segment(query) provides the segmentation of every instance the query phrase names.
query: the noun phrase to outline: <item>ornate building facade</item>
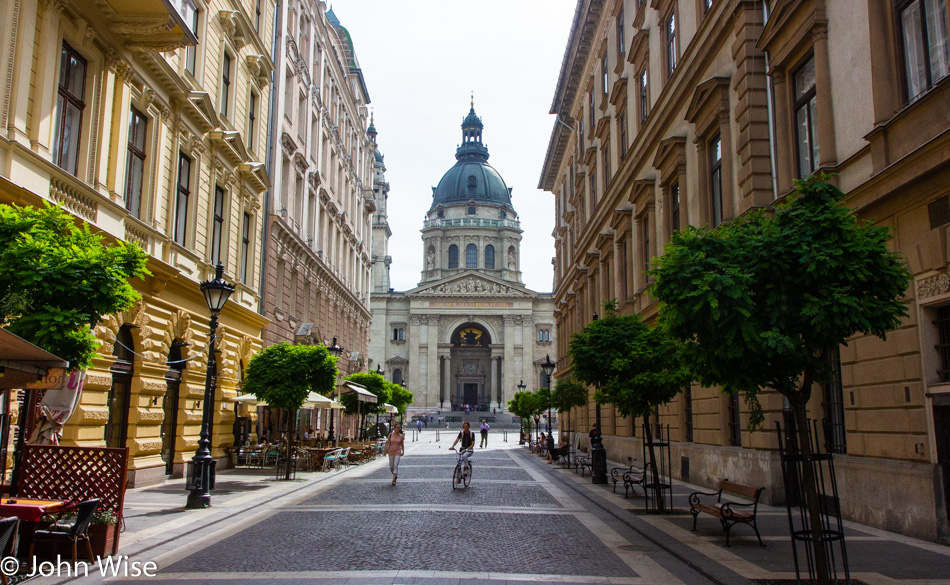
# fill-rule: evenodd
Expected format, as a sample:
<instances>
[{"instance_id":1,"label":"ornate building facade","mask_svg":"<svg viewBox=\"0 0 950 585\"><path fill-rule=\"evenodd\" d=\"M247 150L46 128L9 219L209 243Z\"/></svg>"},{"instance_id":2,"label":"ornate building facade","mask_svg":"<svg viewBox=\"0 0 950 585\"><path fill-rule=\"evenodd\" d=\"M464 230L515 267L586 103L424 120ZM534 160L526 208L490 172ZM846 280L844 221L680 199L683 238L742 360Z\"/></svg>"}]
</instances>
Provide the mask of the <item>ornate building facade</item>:
<instances>
[{"instance_id":1,"label":"ornate building facade","mask_svg":"<svg viewBox=\"0 0 950 585\"><path fill-rule=\"evenodd\" d=\"M871 525L931 539L950 535L950 348L950 269L945 242L950 223L950 161L948 15L943 3L926 1L726 0L579 0L551 111L556 117L539 185L556 197L556 285L559 377L570 374L567 344L571 334L585 327L604 300L617 299L621 311L653 319L658 312L645 270L673 233L687 225L713 226L782 199L793 188L793 179L830 171L859 216L893 228L893 246L904 254L916 280L907 292L911 315L883 341L869 336L852 339L833 359L836 380L815 390L809 414L829 422L831 433L822 448L834 453L844 515ZM766 419L760 432L748 432L746 406L712 388L692 386L660 411L660 421L672 428L674 477L711 487L723 478L768 488L765 495L775 503L785 498L773 423L784 418L782 397L773 392L760 395ZM641 435L634 422L602 408L607 455L616 462L639 456ZM592 405L573 414L593 422Z\"/></svg>"},{"instance_id":2,"label":"ornate building facade","mask_svg":"<svg viewBox=\"0 0 950 585\"><path fill-rule=\"evenodd\" d=\"M489 152L482 142L483 124L472 108L462 124L463 140L456 153L457 163L446 172L432 193L432 203L422 227L423 272L418 287L401 293L388 288L388 261L384 255L377 258L382 281L376 284L371 299L372 312L371 357L383 365L387 379L403 384L416 395L412 407L426 410L472 408L486 410L505 407L522 380L530 391L546 385L538 365L554 350L556 339L551 295L531 291L521 283L521 226L511 201L511 191L497 171L488 164ZM380 240L385 240L390 232L384 214L376 216Z\"/></svg>"},{"instance_id":3,"label":"ornate building facade","mask_svg":"<svg viewBox=\"0 0 950 585\"><path fill-rule=\"evenodd\" d=\"M209 313L198 283L212 279L217 262L236 289L221 316L213 455L220 458L231 441L231 404L243 365L261 344L261 331L266 321L259 313L263 194L270 184L264 168L271 59L272 1L183 0L177 12L162 0L115 1L111 0L18 0L0 3L0 18L7 23L0 35L0 202L26 205L59 204L89 226L113 238L136 242L149 254L147 279L132 282L143 299L123 314L105 316L95 330L103 345L86 381L80 405L65 426L63 444L130 447L129 479L136 486L181 474L197 446L202 415Z\"/></svg>"},{"instance_id":4,"label":"ornate building facade","mask_svg":"<svg viewBox=\"0 0 950 585\"><path fill-rule=\"evenodd\" d=\"M277 95L275 111L274 163L272 169L273 188L267 218L264 313L271 321L263 333L266 345L282 341L331 344L334 337L347 350L338 365L344 374L366 369L369 336L370 251L373 238L375 131L367 132L370 100L349 34L322 0L294 0L282 4L281 28L276 59Z\"/></svg>"}]
</instances>

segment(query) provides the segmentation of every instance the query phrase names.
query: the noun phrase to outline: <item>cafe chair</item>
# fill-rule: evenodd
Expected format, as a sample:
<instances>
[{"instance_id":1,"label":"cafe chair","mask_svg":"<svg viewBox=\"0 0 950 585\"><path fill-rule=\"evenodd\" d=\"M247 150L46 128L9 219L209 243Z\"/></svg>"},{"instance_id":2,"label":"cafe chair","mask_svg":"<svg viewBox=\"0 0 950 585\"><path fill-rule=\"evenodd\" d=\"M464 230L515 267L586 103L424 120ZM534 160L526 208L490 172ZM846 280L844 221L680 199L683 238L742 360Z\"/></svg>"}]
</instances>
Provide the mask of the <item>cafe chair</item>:
<instances>
[{"instance_id":1,"label":"cafe chair","mask_svg":"<svg viewBox=\"0 0 950 585\"><path fill-rule=\"evenodd\" d=\"M78 504L75 522L71 524L54 523L49 529L35 531L30 547L29 557L34 559L34 549L37 542L42 539L58 539L71 541L72 551L72 561L74 566L78 561L77 552L78 542L83 541L85 542L90 561L95 562L94 556L88 534L88 530L94 515L100 504L100 499L91 499Z\"/></svg>"},{"instance_id":2,"label":"cafe chair","mask_svg":"<svg viewBox=\"0 0 950 585\"><path fill-rule=\"evenodd\" d=\"M0 556L6 556L6 550L13 536L17 531L19 518L14 516L0 519ZM0 572L0 582L4 585L10 585L7 576L2 572Z\"/></svg>"}]
</instances>

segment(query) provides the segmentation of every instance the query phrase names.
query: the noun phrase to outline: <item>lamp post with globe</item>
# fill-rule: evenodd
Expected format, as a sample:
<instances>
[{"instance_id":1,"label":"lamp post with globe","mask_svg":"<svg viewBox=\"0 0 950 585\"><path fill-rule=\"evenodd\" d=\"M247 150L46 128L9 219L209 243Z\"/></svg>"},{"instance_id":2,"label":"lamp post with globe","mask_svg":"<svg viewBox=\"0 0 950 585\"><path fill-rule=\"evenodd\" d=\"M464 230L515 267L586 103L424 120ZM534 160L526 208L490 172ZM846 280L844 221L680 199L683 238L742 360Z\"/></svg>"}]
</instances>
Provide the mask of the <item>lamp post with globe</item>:
<instances>
[{"instance_id":1,"label":"lamp post with globe","mask_svg":"<svg viewBox=\"0 0 950 585\"><path fill-rule=\"evenodd\" d=\"M343 347L338 345L338 341L336 335L332 339L332 344L327 349L331 356L338 358L340 358L343 352ZM335 416L334 409L331 409L330 416L329 439L333 442L333 446L336 447L338 443L335 433L334 424ZM336 399L336 385L334 385L333 399Z\"/></svg>"}]
</instances>

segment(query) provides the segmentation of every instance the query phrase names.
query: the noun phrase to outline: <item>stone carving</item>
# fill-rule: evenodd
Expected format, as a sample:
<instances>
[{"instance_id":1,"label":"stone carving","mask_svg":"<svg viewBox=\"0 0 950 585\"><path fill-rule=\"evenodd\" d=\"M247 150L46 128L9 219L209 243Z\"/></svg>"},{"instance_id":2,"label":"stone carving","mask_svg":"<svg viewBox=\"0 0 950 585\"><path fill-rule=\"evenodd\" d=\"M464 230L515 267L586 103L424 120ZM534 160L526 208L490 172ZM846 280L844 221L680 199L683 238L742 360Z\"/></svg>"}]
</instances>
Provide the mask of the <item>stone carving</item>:
<instances>
[{"instance_id":1,"label":"stone carving","mask_svg":"<svg viewBox=\"0 0 950 585\"><path fill-rule=\"evenodd\" d=\"M191 315L185 311L180 309L172 313L169 319L168 327L165 331L161 347L161 351L162 355L167 357L171 349L172 344L176 339L181 343L190 344L192 341L193 333L191 327Z\"/></svg>"},{"instance_id":2,"label":"stone carving","mask_svg":"<svg viewBox=\"0 0 950 585\"><path fill-rule=\"evenodd\" d=\"M483 280L474 278L470 278L466 280L459 280L449 283L443 283L421 292L432 294L464 294L487 295L524 295L522 292L513 287Z\"/></svg>"},{"instance_id":3,"label":"stone carving","mask_svg":"<svg viewBox=\"0 0 950 585\"><path fill-rule=\"evenodd\" d=\"M509 248L507 255L507 264L509 270L517 270L517 262L515 253L513 248Z\"/></svg>"},{"instance_id":4,"label":"stone carving","mask_svg":"<svg viewBox=\"0 0 950 585\"><path fill-rule=\"evenodd\" d=\"M101 375L87 375L84 384L84 388L90 390L96 389L97 390L107 390L111 387L112 381L111 376Z\"/></svg>"},{"instance_id":5,"label":"stone carving","mask_svg":"<svg viewBox=\"0 0 950 585\"><path fill-rule=\"evenodd\" d=\"M918 298L927 298L936 296L950 292L950 273L944 273L921 279L917 284Z\"/></svg>"},{"instance_id":6,"label":"stone carving","mask_svg":"<svg viewBox=\"0 0 950 585\"><path fill-rule=\"evenodd\" d=\"M427 260L427 270L433 270L435 267L435 254L434 250L430 249L428 253Z\"/></svg>"}]
</instances>

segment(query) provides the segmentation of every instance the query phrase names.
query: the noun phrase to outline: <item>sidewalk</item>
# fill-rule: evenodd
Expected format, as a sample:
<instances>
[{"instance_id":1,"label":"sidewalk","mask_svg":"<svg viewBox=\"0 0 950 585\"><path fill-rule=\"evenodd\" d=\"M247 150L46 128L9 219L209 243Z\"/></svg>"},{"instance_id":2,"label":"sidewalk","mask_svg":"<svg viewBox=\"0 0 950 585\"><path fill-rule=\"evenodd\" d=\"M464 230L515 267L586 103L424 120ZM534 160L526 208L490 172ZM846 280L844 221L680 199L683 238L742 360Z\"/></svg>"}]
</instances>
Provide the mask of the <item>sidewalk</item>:
<instances>
[{"instance_id":1,"label":"sidewalk","mask_svg":"<svg viewBox=\"0 0 950 585\"><path fill-rule=\"evenodd\" d=\"M736 582L736 577L759 583L794 582L795 572L786 508L758 504L758 529L766 546L760 547L751 526L738 525L733 527L729 547L725 547L725 534L718 520L706 514L699 515L696 532L692 531L693 518L689 511L688 495L696 491L708 492L713 490L673 480L673 512L662 516L645 513L643 493L638 487L625 499L623 481L618 481L615 493L609 470L622 464L608 461L608 484L593 485L589 473L586 477L557 465L547 465L543 459L522 449L524 456L533 460L538 467L544 468L575 497L585 499L605 513L612 515L663 549L697 568L711 580L726 583ZM892 585L903 583L918 585L950 585L950 547L896 534L845 520L846 549L852 578L869 585ZM802 576L807 578L807 565L799 548ZM839 579L845 576L839 569Z\"/></svg>"}]
</instances>

